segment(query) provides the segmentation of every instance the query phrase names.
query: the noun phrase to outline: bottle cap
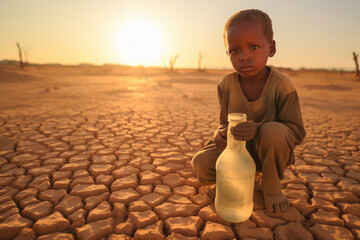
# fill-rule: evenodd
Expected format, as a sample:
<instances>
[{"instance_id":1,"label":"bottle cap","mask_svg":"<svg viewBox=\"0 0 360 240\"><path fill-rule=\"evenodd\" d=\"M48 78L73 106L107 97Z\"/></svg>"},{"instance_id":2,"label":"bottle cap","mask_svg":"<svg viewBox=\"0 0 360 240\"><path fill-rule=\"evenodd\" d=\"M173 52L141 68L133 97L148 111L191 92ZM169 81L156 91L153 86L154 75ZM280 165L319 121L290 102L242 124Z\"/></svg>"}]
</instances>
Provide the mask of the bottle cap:
<instances>
[{"instance_id":1,"label":"bottle cap","mask_svg":"<svg viewBox=\"0 0 360 240\"><path fill-rule=\"evenodd\" d=\"M229 113L228 116L228 121L246 121L247 119L247 115L244 113Z\"/></svg>"}]
</instances>

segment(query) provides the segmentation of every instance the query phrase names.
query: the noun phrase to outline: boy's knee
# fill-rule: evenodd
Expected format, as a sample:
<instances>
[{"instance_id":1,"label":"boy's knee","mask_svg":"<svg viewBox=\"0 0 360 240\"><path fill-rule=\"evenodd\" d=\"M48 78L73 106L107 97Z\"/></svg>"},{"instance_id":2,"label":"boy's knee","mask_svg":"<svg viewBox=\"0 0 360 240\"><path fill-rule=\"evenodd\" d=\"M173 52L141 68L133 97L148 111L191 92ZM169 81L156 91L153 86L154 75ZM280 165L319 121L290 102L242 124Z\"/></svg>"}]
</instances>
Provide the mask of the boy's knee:
<instances>
[{"instance_id":1,"label":"boy's knee","mask_svg":"<svg viewBox=\"0 0 360 240\"><path fill-rule=\"evenodd\" d=\"M288 133L288 129L287 128L284 124L277 122L267 122L260 128L258 137L262 143L263 144L273 144L280 143L284 142L287 137Z\"/></svg>"},{"instance_id":2,"label":"boy's knee","mask_svg":"<svg viewBox=\"0 0 360 240\"><path fill-rule=\"evenodd\" d=\"M193 168L196 173L197 177L203 182L210 181L214 181L215 179L215 167L217 158L219 155L216 149L208 149L207 150L203 150L196 153L193 157L191 163Z\"/></svg>"},{"instance_id":3,"label":"boy's knee","mask_svg":"<svg viewBox=\"0 0 360 240\"><path fill-rule=\"evenodd\" d=\"M206 157L204 153L205 152L199 151L201 152L197 152L193 157L191 163L193 168L198 175L202 175L203 172L206 172L206 169L205 169L207 165L206 161Z\"/></svg>"},{"instance_id":4,"label":"boy's knee","mask_svg":"<svg viewBox=\"0 0 360 240\"><path fill-rule=\"evenodd\" d=\"M193 157L191 161L191 164L194 170L196 171L196 169L198 169L201 165L201 159L203 158L199 157L199 153L200 152L196 153Z\"/></svg>"}]
</instances>

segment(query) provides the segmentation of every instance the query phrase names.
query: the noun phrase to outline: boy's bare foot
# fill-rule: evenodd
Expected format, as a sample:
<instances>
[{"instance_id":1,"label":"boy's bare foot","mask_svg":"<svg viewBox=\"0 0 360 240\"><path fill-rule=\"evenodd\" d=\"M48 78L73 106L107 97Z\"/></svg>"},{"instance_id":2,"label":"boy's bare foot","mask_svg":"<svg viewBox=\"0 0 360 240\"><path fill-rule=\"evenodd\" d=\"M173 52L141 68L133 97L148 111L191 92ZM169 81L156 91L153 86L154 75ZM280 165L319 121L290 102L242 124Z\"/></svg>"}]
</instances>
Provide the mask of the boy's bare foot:
<instances>
[{"instance_id":1,"label":"boy's bare foot","mask_svg":"<svg viewBox=\"0 0 360 240\"><path fill-rule=\"evenodd\" d=\"M280 193L274 195L266 194L264 193L265 206L267 211L271 212L280 213L286 211L289 206L289 202L287 198L280 192Z\"/></svg>"}]
</instances>

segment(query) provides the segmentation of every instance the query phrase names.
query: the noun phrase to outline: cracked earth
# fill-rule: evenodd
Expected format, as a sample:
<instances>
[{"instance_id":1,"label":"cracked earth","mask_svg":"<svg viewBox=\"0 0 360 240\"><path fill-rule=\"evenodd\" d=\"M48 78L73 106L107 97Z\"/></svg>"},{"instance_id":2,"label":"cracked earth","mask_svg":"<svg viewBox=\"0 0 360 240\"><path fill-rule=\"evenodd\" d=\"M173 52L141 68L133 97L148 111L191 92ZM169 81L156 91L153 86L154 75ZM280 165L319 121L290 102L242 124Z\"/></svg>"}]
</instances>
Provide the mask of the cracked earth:
<instances>
[{"instance_id":1,"label":"cracked earth","mask_svg":"<svg viewBox=\"0 0 360 240\"><path fill-rule=\"evenodd\" d=\"M0 67L0 239L161 239L360 239L360 101L359 97L360 83L353 80L350 75L337 73L301 73L288 72L299 93L307 136L302 144L296 148L296 163L286 169L283 190L292 206L283 214L272 214L264 210L262 192L256 186L254 194L254 210L250 219L243 223L233 224L219 218L214 209L214 204L207 194L209 188L200 185L189 163L192 157L211 137L218 124L218 105L216 97L216 84L226 72L205 72L185 71L174 74L155 73L137 74L88 74L72 68L31 67L23 72L11 67Z\"/></svg>"}]
</instances>

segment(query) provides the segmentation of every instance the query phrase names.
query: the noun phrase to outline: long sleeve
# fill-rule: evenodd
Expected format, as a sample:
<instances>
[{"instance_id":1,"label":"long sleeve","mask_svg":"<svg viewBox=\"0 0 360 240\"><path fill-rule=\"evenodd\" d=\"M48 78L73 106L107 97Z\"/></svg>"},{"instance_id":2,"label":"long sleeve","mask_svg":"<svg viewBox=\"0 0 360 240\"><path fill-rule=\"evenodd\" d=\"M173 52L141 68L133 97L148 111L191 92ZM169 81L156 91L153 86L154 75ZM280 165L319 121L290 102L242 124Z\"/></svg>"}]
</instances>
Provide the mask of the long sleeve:
<instances>
[{"instance_id":1,"label":"long sleeve","mask_svg":"<svg viewBox=\"0 0 360 240\"><path fill-rule=\"evenodd\" d=\"M228 113L228 98L221 81L217 86L218 99L220 107L220 124L217 130L222 130L227 128L228 126L228 119L227 121Z\"/></svg>"},{"instance_id":2,"label":"long sleeve","mask_svg":"<svg viewBox=\"0 0 360 240\"><path fill-rule=\"evenodd\" d=\"M300 144L304 138L306 134L303 123L298 94L294 88L292 91L286 94L278 96L277 101L276 107L278 117L278 121L282 123L292 130L295 138L295 144Z\"/></svg>"}]
</instances>

